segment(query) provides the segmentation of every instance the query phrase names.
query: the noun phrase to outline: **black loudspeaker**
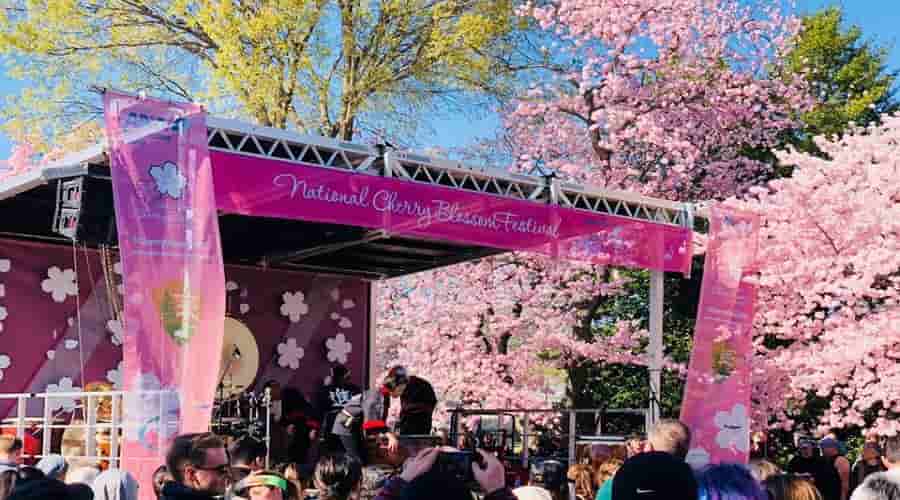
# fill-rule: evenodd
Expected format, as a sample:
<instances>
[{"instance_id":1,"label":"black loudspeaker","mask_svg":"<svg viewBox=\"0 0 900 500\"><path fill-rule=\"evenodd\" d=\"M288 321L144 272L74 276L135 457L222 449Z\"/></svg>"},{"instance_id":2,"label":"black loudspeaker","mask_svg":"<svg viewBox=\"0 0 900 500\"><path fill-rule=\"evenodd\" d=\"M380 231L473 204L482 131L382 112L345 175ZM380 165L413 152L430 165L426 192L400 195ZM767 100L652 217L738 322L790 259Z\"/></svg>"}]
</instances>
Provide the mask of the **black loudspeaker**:
<instances>
[{"instance_id":1,"label":"black loudspeaker","mask_svg":"<svg viewBox=\"0 0 900 500\"><path fill-rule=\"evenodd\" d=\"M58 181L56 207L52 231L74 241L91 244L115 244L117 237L115 226L115 216L111 185L107 179L87 175Z\"/></svg>"}]
</instances>

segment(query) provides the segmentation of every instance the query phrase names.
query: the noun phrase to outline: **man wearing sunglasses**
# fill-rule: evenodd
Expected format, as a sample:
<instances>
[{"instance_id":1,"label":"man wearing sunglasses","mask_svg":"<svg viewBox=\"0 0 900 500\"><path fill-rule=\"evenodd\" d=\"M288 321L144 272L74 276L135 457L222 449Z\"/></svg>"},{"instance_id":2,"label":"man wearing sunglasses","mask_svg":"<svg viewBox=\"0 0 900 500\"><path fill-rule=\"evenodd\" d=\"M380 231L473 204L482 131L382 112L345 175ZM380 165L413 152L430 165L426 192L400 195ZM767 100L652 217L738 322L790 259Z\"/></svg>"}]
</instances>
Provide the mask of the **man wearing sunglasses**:
<instances>
[{"instance_id":1,"label":"man wearing sunglasses","mask_svg":"<svg viewBox=\"0 0 900 500\"><path fill-rule=\"evenodd\" d=\"M163 486L161 499L166 500L198 500L222 497L231 483L231 467L224 440L211 433L179 435L174 441L167 455L167 465L174 479Z\"/></svg>"}]
</instances>

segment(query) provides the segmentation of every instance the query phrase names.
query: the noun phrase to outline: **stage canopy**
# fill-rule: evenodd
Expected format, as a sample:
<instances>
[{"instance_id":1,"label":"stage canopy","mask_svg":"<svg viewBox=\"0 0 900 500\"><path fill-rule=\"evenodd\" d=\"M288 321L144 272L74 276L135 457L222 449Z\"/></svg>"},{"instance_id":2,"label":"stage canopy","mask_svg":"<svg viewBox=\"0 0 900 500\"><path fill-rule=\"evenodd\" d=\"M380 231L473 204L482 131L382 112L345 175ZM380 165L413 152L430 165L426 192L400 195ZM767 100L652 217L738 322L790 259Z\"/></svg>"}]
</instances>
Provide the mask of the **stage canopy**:
<instances>
[{"instance_id":1,"label":"stage canopy","mask_svg":"<svg viewBox=\"0 0 900 500\"><path fill-rule=\"evenodd\" d=\"M554 257L672 272L690 272L692 215L690 205L567 183L550 176L521 175L412 153L386 151L379 148L250 125L239 121L209 118L207 135L212 157L223 252L227 263L301 270L371 279L390 278L513 250L536 252ZM69 156L59 162L0 181L0 236L63 242L72 240L61 235L63 216L74 212L78 220L77 240L92 245L115 245L117 240L107 157L102 147L96 147Z\"/></svg>"}]
</instances>

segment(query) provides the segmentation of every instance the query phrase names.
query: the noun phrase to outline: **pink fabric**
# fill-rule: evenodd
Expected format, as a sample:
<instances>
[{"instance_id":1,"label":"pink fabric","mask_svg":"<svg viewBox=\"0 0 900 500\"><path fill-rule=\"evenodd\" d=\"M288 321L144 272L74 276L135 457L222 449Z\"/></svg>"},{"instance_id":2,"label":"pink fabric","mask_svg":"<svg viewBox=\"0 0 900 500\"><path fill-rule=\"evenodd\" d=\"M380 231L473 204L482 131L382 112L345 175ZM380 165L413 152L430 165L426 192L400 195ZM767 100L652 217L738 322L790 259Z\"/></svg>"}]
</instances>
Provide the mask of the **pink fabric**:
<instances>
[{"instance_id":1,"label":"pink fabric","mask_svg":"<svg viewBox=\"0 0 900 500\"><path fill-rule=\"evenodd\" d=\"M535 252L563 259L581 260L597 263L689 273L691 261L691 233L689 229L558 207L394 179L220 152L212 152L218 208L225 212L359 226L386 230L392 234L419 237L509 250Z\"/></svg>"},{"instance_id":2,"label":"pink fabric","mask_svg":"<svg viewBox=\"0 0 900 500\"><path fill-rule=\"evenodd\" d=\"M205 112L197 105L168 103L109 93L105 95L106 128L110 143L111 171L120 251L125 287L124 314L124 389L129 392L125 409L126 431L123 453L123 467L133 472L142 484L150 484L151 471L160 464L167 443L178 433L207 431L209 426L224 328L225 298L224 271L206 133ZM153 498L149 487L142 491L142 498Z\"/></svg>"},{"instance_id":3,"label":"pink fabric","mask_svg":"<svg viewBox=\"0 0 900 500\"><path fill-rule=\"evenodd\" d=\"M749 419L751 382L751 363L753 354L752 329L757 287L754 278L760 218L755 214L741 213L722 206L711 209L710 228L694 341L681 415L681 420L691 428L693 436L689 463L698 467L709 463L730 462L747 463L750 449Z\"/></svg>"}]
</instances>

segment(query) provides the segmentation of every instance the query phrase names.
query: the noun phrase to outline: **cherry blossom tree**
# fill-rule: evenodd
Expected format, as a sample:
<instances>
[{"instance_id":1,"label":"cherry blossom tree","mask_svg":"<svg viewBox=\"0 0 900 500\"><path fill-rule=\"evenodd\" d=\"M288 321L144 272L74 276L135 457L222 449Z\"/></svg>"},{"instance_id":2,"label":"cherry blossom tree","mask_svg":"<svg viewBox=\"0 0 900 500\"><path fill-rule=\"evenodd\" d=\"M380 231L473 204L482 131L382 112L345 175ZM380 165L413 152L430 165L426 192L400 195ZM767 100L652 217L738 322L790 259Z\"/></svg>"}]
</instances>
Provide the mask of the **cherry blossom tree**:
<instances>
[{"instance_id":1,"label":"cherry blossom tree","mask_svg":"<svg viewBox=\"0 0 900 500\"><path fill-rule=\"evenodd\" d=\"M549 81L535 85L506 118L522 166L546 165L575 180L677 199L699 199L727 197L761 181L769 166L741 155L748 148L773 146L781 132L793 126L792 113L811 104L799 75L786 82L772 76L798 27L797 19L783 15L776 2L748 2L737 0L560 0L549 4L528 4L519 12L536 20L542 28L558 35L556 46L545 50L558 52L557 59L568 61Z\"/></svg>"},{"instance_id":2,"label":"cherry blossom tree","mask_svg":"<svg viewBox=\"0 0 900 500\"><path fill-rule=\"evenodd\" d=\"M883 126L855 130L837 142L817 141L831 161L793 153L782 156L781 161L797 166L791 178L771 182L768 188L755 188L753 196L743 204L762 213L765 221L760 236L760 292L756 323L755 418L758 425L766 425L771 417L783 428L791 428L810 393L830 403L820 420L821 430L871 425L878 433L891 434L900 431L900 327L900 166L900 117L886 117Z\"/></svg>"}]
</instances>

